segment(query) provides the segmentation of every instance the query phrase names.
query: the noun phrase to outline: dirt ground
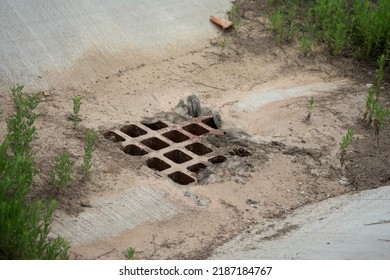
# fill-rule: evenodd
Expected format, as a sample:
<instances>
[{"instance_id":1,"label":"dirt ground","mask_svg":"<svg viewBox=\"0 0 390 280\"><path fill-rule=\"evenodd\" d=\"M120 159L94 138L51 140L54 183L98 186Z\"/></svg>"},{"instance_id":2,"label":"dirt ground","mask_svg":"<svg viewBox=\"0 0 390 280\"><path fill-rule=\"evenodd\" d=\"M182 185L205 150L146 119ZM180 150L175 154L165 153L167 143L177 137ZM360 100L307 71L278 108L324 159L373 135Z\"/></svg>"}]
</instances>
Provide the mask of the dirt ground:
<instances>
[{"instance_id":1,"label":"dirt ground","mask_svg":"<svg viewBox=\"0 0 390 280\"><path fill-rule=\"evenodd\" d=\"M91 202L94 197L107 198L114 194L119 195L127 188L136 188L141 184L155 187L165 193L167 198L178 207L177 213L171 218L142 224L109 238L72 246L70 250L72 259L124 259L123 250L129 247L136 248L136 259L207 259L215 248L237 235L266 220L283 218L298 207L350 192L387 185L390 180L389 126L382 132L378 149L373 129L361 125L367 88L366 84L373 83L375 70L366 68L349 58L331 58L319 49L306 57L300 54L298 44L294 42L286 46L275 46L260 1L247 1L242 6L242 16L239 31L222 33L201 50L178 57L173 56L153 64L140 65L94 81L85 81L79 86L55 87L40 94L44 101L37 110L43 114L36 123L39 136L35 143L36 163L39 169L32 197L58 198L59 206L55 220L70 216L74 217L94 206ZM196 93L203 105L219 112L223 121L222 130L236 132L238 138L247 140L245 148L252 154L247 157L231 156L228 161L210 171L215 175L201 184L196 183L183 187L166 178L145 171L143 158L124 154L119 145L105 138L103 134L108 131L171 111L179 102ZM84 181L75 171L72 185L58 194L50 186L49 174L53 164L53 158L66 148L77 166L81 165L87 128L95 129L99 134L90 177ZM321 82L334 83L342 82L337 89L325 92L312 92L307 96L271 102L253 110L239 108L236 103L262 88L278 89ZM357 131L345 168L341 168L339 146L342 137L350 126ZM82 97L81 113L83 120L74 130L67 116L72 110L72 98L77 95ZM3 119L12 113L13 108L9 94L2 103ZM188 193L209 201L206 206L195 203ZM309 111L307 99L311 96L315 98L310 119L306 118ZM251 166L243 171L235 167L234 161ZM390 106L388 86L385 82L383 95ZM218 43L227 35L227 47L222 51ZM6 126L2 120L0 127L0 138L5 134ZM224 151L242 147L241 143L231 144Z\"/></svg>"}]
</instances>

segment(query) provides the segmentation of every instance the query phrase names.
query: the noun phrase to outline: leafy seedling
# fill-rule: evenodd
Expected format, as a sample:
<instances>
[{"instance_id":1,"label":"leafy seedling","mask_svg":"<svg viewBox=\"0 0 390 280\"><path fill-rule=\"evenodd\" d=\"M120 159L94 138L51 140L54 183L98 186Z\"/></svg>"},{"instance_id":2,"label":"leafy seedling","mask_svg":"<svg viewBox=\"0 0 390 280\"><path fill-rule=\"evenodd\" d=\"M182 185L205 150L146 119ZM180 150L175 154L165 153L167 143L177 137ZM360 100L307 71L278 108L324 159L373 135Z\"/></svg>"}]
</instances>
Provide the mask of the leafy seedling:
<instances>
[{"instance_id":1,"label":"leafy seedling","mask_svg":"<svg viewBox=\"0 0 390 280\"><path fill-rule=\"evenodd\" d=\"M313 96L311 97L307 100L308 113L305 119L305 122L309 123L311 119L312 112L314 107L315 102L316 102Z\"/></svg>"},{"instance_id":2,"label":"leafy seedling","mask_svg":"<svg viewBox=\"0 0 390 280\"><path fill-rule=\"evenodd\" d=\"M349 128L346 134L342 137L342 141L340 144L340 163L343 167L347 158L347 150L351 144L355 133L353 129L351 128Z\"/></svg>"},{"instance_id":3,"label":"leafy seedling","mask_svg":"<svg viewBox=\"0 0 390 280\"><path fill-rule=\"evenodd\" d=\"M237 31L240 25L239 13L239 9L238 6L233 4L230 11L230 20L232 21L234 30Z\"/></svg>"},{"instance_id":4,"label":"leafy seedling","mask_svg":"<svg viewBox=\"0 0 390 280\"><path fill-rule=\"evenodd\" d=\"M90 171L90 169L92 165L92 158L95 147L94 148L96 138L97 136L95 132L91 129L89 129L87 133L86 142L84 149L84 154L83 163L81 167L81 170L84 177L87 177Z\"/></svg>"},{"instance_id":5,"label":"leafy seedling","mask_svg":"<svg viewBox=\"0 0 390 280\"><path fill-rule=\"evenodd\" d=\"M71 113L69 118L72 120L73 124L73 128L77 128L76 127L79 122L81 122L81 117L79 114L81 103L82 97L80 96L75 96L73 99L73 113Z\"/></svg>"},{"instance_id":6,"label":"leafy seedling","mask_svg":"<svg viewBox=\"0 0 390 280\"><path fill-rule=\"evenodd\" d=\"M59 192L59 190L69 186L72 181L71 173L73 168L74 162L70 159L70 155L68 151L65 150L64 152L56 157L54 161L55 161L54 170L50 173L51 183L53 186L57 188L57 192Z\"/></svg>"},{"instance_id":7,"label":"leafy seedling","mask_svg":"<svg viewBox=\"0 0 390 280\"><path fill-rule=\"evenodd\" d=\"M132 260L134 257L136 252L135 248L131 247L128 248L123 252L126 259L128 260Z\"/></svg>"},{"instance_id":8,"label":"leafy seedling","mask_svg":"<svg viewBox=\"0 0 390 280\"><path fill-rule=\"evenodd\" d=\"M221 49L221 55L222 55L227 46L228 42L228 40L226 36L222 37L224 38L219 42L219 45Z\"/></svg>"}]
</instances>

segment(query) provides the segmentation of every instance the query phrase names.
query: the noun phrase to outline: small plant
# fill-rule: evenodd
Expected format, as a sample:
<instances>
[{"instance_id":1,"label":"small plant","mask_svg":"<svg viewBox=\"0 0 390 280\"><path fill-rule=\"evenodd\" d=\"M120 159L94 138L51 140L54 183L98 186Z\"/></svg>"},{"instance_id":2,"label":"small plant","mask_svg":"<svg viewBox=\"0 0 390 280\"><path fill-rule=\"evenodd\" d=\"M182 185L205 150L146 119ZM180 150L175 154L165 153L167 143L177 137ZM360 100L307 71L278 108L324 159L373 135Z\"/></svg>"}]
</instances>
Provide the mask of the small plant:
<instances>
[{"instance_id":1,"label":"small plant","mask_svg":"<svg viewBox=\"0 0 390 280\"><path fill-rule=\"evenodd\" d=\"M305 37L301 37L300 42L300 50L303 55L306 56L311 52L312 46L311 41Z\"/></svg>"},{"instance_id":2,"label":"small plant","mask_svg":"<svg viewBox=\"0 0 390 280\"><path fill-rule=\"evenodd\" d=\"M81 167L81 170L84 177L86 177L89 173L92 163L92 156L95 148L94 146L97 135L96 134L92 129L89 129L87 133L86 142L84 150L84 154L83 163Z\"/></svg>"},{"instance_id":3,"label":"small plant","mask_svg":"<svg viewBox=\"0 0 390 280\"><path fill-rule=\"evenodd\" d=\"M79 114L81 103L82 97L80 96L74 96L73 101L73 113L70 114L70 118L73 122L73 126L75 129L77 125L80 121L81 123L81 118Z\"/></svg>"},{"instance_id":4,"label":"small plant","mask_svg":"<svg viewBox=\"0 0 390 280\"><path fill-rule=\"evenodd\" d=\"M16 111L7 121L7 128L8 132L0 145L0 251L0 259L11 260L27 259L31 260L44 259L68 259L69 244L61 237L53 238L49 237L53 215L56 205L55 201L30 200L29 195L33 182L33 178L37 171L34 165L34 159L32 151L32 142L37 134L34 123L38 115L32 112L41 101L36 94L23 94L23 86L16 85L11 90Z\"/></svg>"},{"instance_id":5,"label":"small plant","mask_svg":"<svg viewBox=\"0 0 390 280\"><path fill-rule=\"evenodd\" d=\"M386 57L383 53L382 56L381 54L377 60L378 66L378 71L376 83L376 98L378 99L379 96L381 92L382 83L384 72L384 67L386 63Z\"/></svg>"},{"instance_id":6,"label":"small plant","mask_svg":"<svg viewBox=\"0 0 390 280\"><path fill-rule=\"evenodd\" d=\"M50 173L51 182L53 186L57 188L57 192L58 191L71 184L72 179L71 174L73 167L74 163L70 158L70 156L69 152L65 150L64 152L56 157L55 160L54 170Z\"/></svg>"},{"instance_id":7,"label":"small plant","mask_svg":"<svg viewBox=\"0 0 390 280\"><path fill-rule=\"evenodd\" d=\"M282 37L285 32L285 25L286 25L284 16L281 10L278 10L276 11L270 15L270 19L271 29L274 34L275 38L274 39L276 44L279 46L282 40Z\"/></svg>"},{"instance_id":8,"label":"small plant","mask_svg":"<svg viewBox=\"0 0 390 280\"><path fill-rule=\"evenodd\" d=\"M132 260L134 257L136 252L135 248L131 247L127 248L124 252L124 255L127 260Z\"/></svg>"},{"instance_id":9,"label":"small plant","mask_svg":"<svg viewBox=\"0 0 390 280\"><path fill-rule=\"evenodd\" d=\"M342 141L340 144L340 152L341 150L340 158L340 162L341 166L344 166L346 159L347 154L347 150L351 144L355 133L353 129L351 128L349 128L346 134L342 137Z\"/></svg>"},{"instance_id":10,"label":"small plant","mask_svg":"<svg viewBox=\"0 0 390 280\"><path fill-rule=\"evenodd\" d=\"M375 130L375 134L377 139L377 145L379 148L379 135L381 130L385 127L388 122L387 118L390 116L390 109L382 107L382 106L379 102L375 102L373 105L372 122L373 125Z\"/></svg>"},{"instance_id":11,"label":"small plant","mask_svg":"<svg viewBox=\"0 0 390 280\"><path fill-rule=\"evenodd\" d=\"M311 115L314 107L315 102L316 102L313 96L311 96L307 101L308 113L305 119L305 121L309 123L311 119Z\"/></svg>"},{"instance_id":12,"label":"small plant","mask_svg":"<svg viewBox=\"0 0 390 280\"><path fill-rule=\"evenodd\" d=\"M233 4L230 11L230 18L233 24L233 27L235 31L237 31L240 25L239 12L238 6Z\"/></svg>"},{"instance_id":13,"label":"small plant","mask_svg":"<svg viewBox=\"0 0 390 280\"><path fill-rule=\"evenodd\" d=\"M227 46L228 42L228 40L226 36L222 37L224 38L219 42L219 45L221 49L221 55L222 55L224 51Z\"/></svg>"},{"instance_id":14,"label":"small plant","mask_svg":"<svg viewBox=\"0 0 390 280\"><path fill-rule=\"evenodd\" d=\"M363 117L363 122L368 126L372 124L373 114L374 108L374 104L378 102L375 96L375 90L372 86L368 91L368 96L366 97L365 110Z\"/></svg>"}]
</instances>

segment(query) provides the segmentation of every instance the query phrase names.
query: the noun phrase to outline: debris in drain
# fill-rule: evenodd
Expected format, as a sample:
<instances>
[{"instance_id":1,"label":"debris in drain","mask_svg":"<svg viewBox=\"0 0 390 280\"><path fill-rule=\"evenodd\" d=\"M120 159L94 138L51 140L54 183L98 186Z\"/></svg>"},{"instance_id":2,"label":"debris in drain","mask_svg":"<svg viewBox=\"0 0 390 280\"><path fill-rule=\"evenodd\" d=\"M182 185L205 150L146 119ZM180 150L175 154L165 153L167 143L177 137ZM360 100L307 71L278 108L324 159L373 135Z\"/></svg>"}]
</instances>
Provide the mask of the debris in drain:
<instances>
[{"instance_id":1,"label":"debris in drain","mask_svg":"<svg viewBox=\"0 0 390 280\"><path fill-rule=\"evenodd\" d=\"M229 152L229 154L234 156L235 155L242 157L247 157L252 155L251 153L246 150L242 148L234 148L232 152Z\"/></svg>"},{"instance_id":2,"label":"debris in drain","mask_svg":"<svg viewBox=\"0 0 390 280\"><path fill-rule=\"evenodd\" d=\"M233 24L232 22L224 18L214 17L216 16L211 16L210 19L210 21L224 29L231 28L229 27L233 26Z\"/></svg>"},{"instance_id":3,"label":"debris in drain","mask_svg":"<svg viewBox=\"0 0 390 280\"><path fill-rule=\"evenodd\" d=\"M247 157L253 154L245 147L254 147L247 134L236 129L227 130L226 132L221 130L222 120L220 115L206 107L201 108L199 100L194 94L187 98L187 106L182 99L172 112L158 114L152 118L145 119L139 124L128 124L117 130L105 132L103 136L114 142L120 142L124 153L134 156L146 156L144 164L162 177L166 176L176 183L182 185L186 185L196 182L202 184L232 180L244 184L251 177L250 173L254 169L252 165L240 157ZM233 156L228 158L227 153Z\"/></svg>"},{"instance_id":4,"label":"debris in drain","mask_svg":"<svg viewBox=\"0 0 390 280\"><path fill-rule=\"evenodd\" d=\"M239 183L244 184L252 177L251 173L254 172L254 166L250 163L246 162L242 162L241 158L233 157L228 159L224 162L217 165L209 165L205 170L200 170L197 175L197 179L198 183L204 185L214 183L220 183L224 182L228 180L233 180Z\"/></svg>"},{"instance_id":5,"label":"debris in drain","mask_svg":"<svg viewBox=\"0 0 390 280\"><path fill-rule=\"evenodd\" d=\"M145 120L142 124L151 129L155 131L168 127L168 125L161 121L150 121L150 122Z\"/></svg>"}]
</instances>

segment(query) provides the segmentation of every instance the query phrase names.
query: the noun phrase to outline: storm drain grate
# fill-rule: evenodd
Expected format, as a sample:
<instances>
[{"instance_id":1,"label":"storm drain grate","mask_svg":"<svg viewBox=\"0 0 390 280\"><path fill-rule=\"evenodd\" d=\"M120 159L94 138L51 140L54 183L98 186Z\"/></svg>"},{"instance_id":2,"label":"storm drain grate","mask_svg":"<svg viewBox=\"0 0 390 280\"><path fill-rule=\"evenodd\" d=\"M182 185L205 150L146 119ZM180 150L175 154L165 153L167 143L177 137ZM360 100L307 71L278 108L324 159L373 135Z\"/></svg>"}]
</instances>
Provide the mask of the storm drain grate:
<instances>
[{"instance_id":1,"label":"storm drain grate","mask_svg":"<svg viewBox=\"0 0 390 280\"><path fill-rule=\"evenodd\" d=\"M208 167L207 166L224 162L227 158L225 156L216 154L213 150L200 142L202 136L208 133L222 135L225 133L218 129L214 122L212 117L199 117L190 120L181 125L158 121L147 123L142 122L141 127L135 124L126 125L117 130L109 131L103 134L108 140L115 142L120 142L124 153L133 156L146 156L146 166L152 170L164 175L180 185L187 185L196 182L196 174Z\"/></svg>"}]
</instances>

